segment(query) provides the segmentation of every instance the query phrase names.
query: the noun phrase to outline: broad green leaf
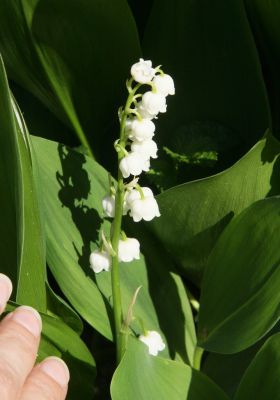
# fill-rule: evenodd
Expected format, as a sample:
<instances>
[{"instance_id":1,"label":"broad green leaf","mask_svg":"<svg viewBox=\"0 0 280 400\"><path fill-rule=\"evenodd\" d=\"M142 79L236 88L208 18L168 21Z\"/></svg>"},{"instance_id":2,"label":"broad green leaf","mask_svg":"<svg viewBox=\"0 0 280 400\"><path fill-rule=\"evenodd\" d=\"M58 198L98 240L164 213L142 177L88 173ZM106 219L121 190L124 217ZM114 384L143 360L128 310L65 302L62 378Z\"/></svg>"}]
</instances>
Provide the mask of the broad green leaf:
<instances>
[{"instance_id":1,"label":"broad green leaf","mask_svg":"<svg viewBox=\"0 0 280 400\"><path fill-rule=\"evenodd\" d=\"M280 383L279 379L280 369L280 334L278 333L267 340L266 342L259 351L245 373L234 398L234 400L246 400L253 397L256 400L264 400L271 399L280 400Z\"/></svg>"},{"instance_id":2,"label":"broad green leaf","mask_svg":"<svg viewBox=\"0 0 280 400\"><path fill-rule=\"evenodd\" d=\"M152 221L149 225L161 242L172 255L187 276L197 283L200 282L209 254L221 233L233 216L238 214L245 208L254 202L267 196L280 193L280 182L278 178L279 170L279 159L280 145L278 141L268 134L264 139L259 142L242 158L232 167L223 172L213 176L174 187L157 196L161 213L161 217Z\"/></svg>"},{"instance_id":3,"label":"broad green leaf","mask_svg":"<svg viewBox=\"0 0 280 400\"><path fill-rule=\"evenodd\" d=\"M271 126L270 110L258 55L242 0L215 0L211 1L205 0L196 1L188 0L155 0L144 38L143 51L146 58L153 60L155 64L163 64L163 70L175 77L176 95L168 100L168 115L159 121L160 142L176 152L188 154L193 137L193 132L197 126L201 126L200 133L205 138L204 145L199 151L218 151L220 157L227 156L227 164L246 151L258 140L266 129Z\"/></svg>"},{"instance_id":4,"label":"broad green leaf","mask_svg":"<svg viewBox=\"0 0 280 400\"><path fill-rule=\"evenodd\" d=\"M19 109L10 94L3 64L1 58L0 63L1 106L0 119L1 149L5 153L1 157L1 176L3 192L1 196L2 203L1 244L6 247L2 248L3 260L1 267L1 271L8 274L13 279L15 297L18 302L33 306L42 311L46 311L45 272L45 263L44 244L41 238L41 229L40 218L35 187L33 182L32 165L28 140L28 133Z\"/></svg>"},{"instance_id":5,"label":"broad green leaf","mask_svg":"<svg viewBox=\"0 0 280 400\"><path fill-rule=\"evenodd\" d=\"M280 330L279 320L276 325L272 329L272 330L254 345L243 351L233 354L229 354L207 353L202 362L201 371L204 373L217 384L232 398L243 376L245 371L257 353L271 335L277 334Z\"/></svg>"},{"instance_id":6,"label":"broad green leaf","mask_svg":"<svg viewBox=\"0 0 280 400\"><path fill-rule=\"evenodd\" d=\"M98 246L102 229L109 235L110 223L104 216L101 201L108 191L108 173L99 164L82 154L67 148L63 145L34 137L33 142L36 157L40 162L40 174L39 183L44 189L44 209L47 243L47 260L53 274L63 293L78 313L104 336L111 339L112 303L110 273L94 274L89 267L89 254ZM142 286L133 310L136 319L133 323L133 329L140 333L141 326L137 317L144 321L146 329L162 331L165 340L169 345L163 355L176 357L192 364L193 352L196 340L192 316L187 297L179 277L169 272L172 267L172 263L148 232L141 231L141 224L129 224L127 231L140 239L143 254L140 260L120 265L122 290L123 310L125 316L137 287ZM168 304L165 303L168 295Z\"/></svg>"},{"instance_id":7,"label":"broad green leaf","mask_svg":"<svg viewBox=\"0 0 280 400\"><path fill-rule=\"evenodd\" d=\"M162 400L207 400L211 399L220 400L224 400L228 399L219 387L214 384L211 380L201 373L184 364L149 355L147 347L137 340L130 340L128 349L125 354L113 377L111 385L111 392L112 400L140 400L144 399L155 400L161 399Z\"/></svg>"},{"instance_id":8,"label":"broad green leaf","mask_svg":"<svg viewBox=\"0 0 280 400\"><path fill-rule=\"evenodd\" d=\"M280 249L278 239L280 231L280 197L272 197L253 204L232 220L220 237L210 256L202 284L199 318L199 345L210 351L229 354L238 352L252 345L268 332L276 323L280 316L279 312L280 296L279 290L280 280Z\"/></svg>"},{"instance_id":9,"label":"broad green leaf","mask_svg":"<svg viewBox=\"0 0 280 400\"><path fill-rule=\"evenodd\" d=\"M8 85L3 63L0 57L0 185L1 189L0 204L1 213L0 234L1 270L1 272L9 275L13 282L15 289L17 285L17 276L18 254L19 248L18 241L17 218L17 209L18 199L16 193L19 183L19 170L17 149L16 132L14 117ZM14 297L16 292L14 292Z\"/></svg>"},{"instance_id":10,"label":"broad green leaf","mask_svg":"<svg viewBox=\"0 0 280 400\"><path fill-rule=\"evenodd\" d=\"M173 263L166 251L149 231L141 224L136 224L127 219L124 227L126 232L131 236L136 234L141 244L141 250L145 258L146 269L148 274L148 279L149 291L157 312L160 326L166 337L172 358L182 359L191 365L193 364L194 351L196 344L196 335L192 311L189 302L184 285L181 279L177 274L170 272L175 270Z\"/></svg>"},{"instance_id":11,"label":"broad green leaf","mask_svg":"<svg viewBox=\"0 0 280 400\"><path fill-rule=\"evenodd\" d=\"M280 106L280 80L279 76L280 60L280 26L279 22L280 16L280 3L276 0L265 1L257 0L245 0L245 5L259 52L261 62L263 66L264 80L265 78L270 103L273 125L273 130L278 137L280 130L280 116L279 112Z\"/></svg>"},{"instance_id":12,"label":"broad green leaf","mask_svg":"<svg viewBox=\"0 0 280 400\"><path fill-rule=\"evenodd\" d=\"M100 200L105 194L105 189L102 181L107 179L106 171L94 162L95 176L94 182L91 182L87 172L83 167L85 156L79 153L69 150L57 143L34 137L32 141L35 155L38 161L39 173L39 180L38 185L45 193L43 201L45 228L47 243L47 260L54 276L64 294L80 315L106 337L111 339L112 335L110 322L107 312L108 307L94 281L89 265L89 255L91 251L90 245L97 240L101 222L101 207ZM95 206L91 208L86 202L88 196Z\"/></svg>"},{"instance_id":13,"label":"broad green leaf","mask_svg":"<svg viewBox=\"0 0 280 400\"><path fill-rule=\"evenodd\" d=\"M203 361L201 371L205 374L218 385L222 388L229 397L232 398L238 386L245 371L256 354L260 347L259 341L258 343L243 351L239 352L235 354L228 354L208 353Z\"/></svg>"},{"instance_id":14,"label":"broad green leaf","mask_svg":"<svg viewBox=\"0 0 280 400\"><path fill-rule=\"evenodd\" d=\"M108 127L111 123L110 117L115 113L121 103L125 88L125 82L130 66L140 56L140 47L135 23L126 0L108 0L100 2L84 0L63 0L58 2L54 0L0 0L0 49L9 68L10 74L16 81L29 90L57 115L72 127L82 143L88 148L88 141L96 154L103 150L104 135L108 135Z\"/></svg>"},{"instance_id":15,"label":"broad green leaf","mask_svg":"<svg viewBox=\"0 0 280 400\"><path fill-rule=\"evenodd\" d=\"M41 311L46 311L46 291L45 284L46 274L45 270L46 262L44 237L42 233L42 228L36 190L32 168L32 163L29 134L20 111L14 101L14 110L16 121L20 173L19 206L20 211L19 215L20 243L21 248L20 259L20 264L18 268L18 281L16 301L21 304L29 304Z\"/></svg>"},{"instance_id":16,"label":"broad green leaf","mask_svg":"<svg viewBox=\"0 0 280 400\"><path fill-rule=\"evenodd\" d=\"M76 400L80 397L84 400L91 400L93 397L93 386L96 373L95 362L91 354L77 333L59 319L41 313L43 325L41 340L38 355L38 362L49 356L56 356L61 358L65 361L69 368L71 377L69 385L69 391L67 397L68 400ZM7 310L11 311L15 308L15 304L9 304Z\"/></svg>"}]
</instances>

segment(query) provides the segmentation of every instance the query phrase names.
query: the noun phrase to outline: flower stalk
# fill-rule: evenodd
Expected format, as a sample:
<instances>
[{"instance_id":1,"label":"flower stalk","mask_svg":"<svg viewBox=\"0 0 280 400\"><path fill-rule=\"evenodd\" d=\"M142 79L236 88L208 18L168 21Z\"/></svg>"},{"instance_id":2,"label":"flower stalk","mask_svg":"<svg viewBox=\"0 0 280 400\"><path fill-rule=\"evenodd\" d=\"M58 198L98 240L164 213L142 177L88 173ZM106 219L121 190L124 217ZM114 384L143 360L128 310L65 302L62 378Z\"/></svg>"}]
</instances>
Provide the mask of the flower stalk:
<instances>
[{"instance_id":1,"label":"flower stalk","mask_svg":"<svg viewBox=\"0 0 280 400\"><path fill-rule=\"evenodd\" d=\"M112 257L111 280L112 290L113 308L116 349L116 359L118 365L121 360L125 350L125 337L122 328L123 322L122 307L121 294L119 270L118 249L118 245L121 232L125 188L121 171L119 167L118 168L118 180L115 201L115 215L112 228L111 239L113 250L115 251L116 255ZM125 107L121 114L120 131L120 136L119 145L125 148L126 144L125 131L126 120L129 113L130 107L134 100L134 96L140 85L139 83L133 90L129 91L129 95L126 102ZM123 158L122 152L118 152L118 166Z\"/></svg>"},{"instance_id":2,"label":"flower stalk","mask_svg":"<svg viewBox=\"0 0 280 400\"><path fill-rule=\"evenodd\" d=\"M111 279L113 303L114 323L115 330L116 352L117 364L119 363L123 355L124 351L124 339L122 333L122 323L123 319L122 312L121 291L120 286L119 267L118 254L118 246L119 238L121 233L122 215L123 211L124 189L122 178L118 181L118 186L116 194L115 207L115 216L113 224L112 235L111 239L112 243L113 250L115 251L116 255L112 257Z\"/></svg>"},{"instance_id":3,"label":"flower stalk","mask_svg":"<svg viewBox=\"0 0 280 400\"><path fill-rule=\"evenodd\" d=\"M155 125L152 121L159 113L166 112L166 95L175 93L174 84L172 78L165 74L161 80L158 74L158 69L153 69L151 61L140 60L131 67L131 77L126 83L128 94L125 106L119 109L120 132L119 137L113 144L118 155L118 173L116 186L109 175L109 191L102 201L102 207L107 217L113 218L109 239L102 233L100 248L92 252L90 256L90 265L95 273L111 270L111 279L114 322L114 334L116 345L116 355L117 365L121 360L126 349L127 338L130 333L130 323L133 319L132 311L139 289L135 293L129 311L128 317L124 320L122 310L121 287L119 271L119 262L125 263L140 259L140 242L135 238L128 238L122 230L122 216L128 213L135 223L143 220L148 221L160 216L159 207L151 189L147 187L142 187L138 184L139 176L143 171L148 171L150 167L150 158L157 158L157 144L152 139L155 132ZM148 346L150 355L155 355L164 349L165 345L159 333L143 329L143 334L138 336L139 340ZM147 85L153 89L142 94L137 92L142 85ZM132 180L128 182L123 180L132 176Z\"/></svg>"}]
</instances>

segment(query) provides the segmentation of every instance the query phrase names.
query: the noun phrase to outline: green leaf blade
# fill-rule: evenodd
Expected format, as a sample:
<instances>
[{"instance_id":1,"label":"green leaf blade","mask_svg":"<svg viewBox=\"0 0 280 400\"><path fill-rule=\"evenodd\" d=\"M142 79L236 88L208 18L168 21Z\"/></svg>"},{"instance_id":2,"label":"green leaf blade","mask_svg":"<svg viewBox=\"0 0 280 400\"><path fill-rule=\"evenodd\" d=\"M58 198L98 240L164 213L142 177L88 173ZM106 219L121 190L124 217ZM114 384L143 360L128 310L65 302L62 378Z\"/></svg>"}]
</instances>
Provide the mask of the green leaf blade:
<instances>
[{"instance_id":1,"label":"green leaf blade","mask_svg":"<svg viewBox=\"0 0 280 400\"><path fill-rule=\"evenodd\" d=\"M247 369L241 381L235 396L234 395L234 400L246 400L252 397L257 400L265 400L269 398L280 399L279 388L280 388L279 377L280 353L280 334L279 333L270 337L261 348Z\"/></svg>"},{"instance_id":2,"label":"green leaf blade","mask_svg":"<svg viewBox=\"0 0 280 400\"><path fill-rule=\"evenodd\" d=\"M201 298L201 306L199 314L199 341L201 346L211 351L229 354L243 350L253 344L268 332L279 319L279 309L280 299L278 290L280 277L280 253L277 239L280 228L280 202L277 196L254 203L238 216L233 219L221 236L211 254L202 285Z\"/></svg>"},{"instance_id":3,"label":"green leaf blade","mask_svg":"<svg viewBox=\"0 0 280 400\"><path fill-rule=\"evenodd\" d=\"M111 385L111 390L112 400L129 400L133 399L138 400L146 399L153 400L170 400L207 400L211 399L220 400L226 400L227 396L208 378L201 373L192 369L188 366L184 364L149 355L146 346L135 340L130 340L128 349L123 358L113 377Z\"/></svg>"},{"instance_id":4,"label":"green leaf blade","mask_svg":"<svg viewBox=\"0 0 280 400\"><path fill-rule=\"evenodd\" d=\"M19 110L11 96L3 63L1 58L0 62L1 108L0 120L2 148L5 153L1 159L3 163L1 170L2 178L6 180L5 189L1 197L3 202L2 206L3 224L1 222L3 240L0 241L5 247L2 251L4 259L1 265L1 271L9 275L14 283L14 295L18 302L36 307L39 311L46 311L45 270L45 263L44 244L42 240L40 218L33 176L27 130Z\"/></svg>"},{"instance_id":5,"label":"green leaf blade","mask_svg":"<svg viewBox=\"0 0 280 400\"><path fill-rule=\"evenodd\" d=\"M213 176L174 187L157 196L162 217L152 221L149 225L162 244L166 247L181 268L182 272L189 278L199 284L210 253L220 235L233 216L238 214L245 208L254 202L268 196L280 193L280 186L278 178L280 145L278 141L269 134L257 144L250 151L228 170Z\"/></svg>"}]
</instances>

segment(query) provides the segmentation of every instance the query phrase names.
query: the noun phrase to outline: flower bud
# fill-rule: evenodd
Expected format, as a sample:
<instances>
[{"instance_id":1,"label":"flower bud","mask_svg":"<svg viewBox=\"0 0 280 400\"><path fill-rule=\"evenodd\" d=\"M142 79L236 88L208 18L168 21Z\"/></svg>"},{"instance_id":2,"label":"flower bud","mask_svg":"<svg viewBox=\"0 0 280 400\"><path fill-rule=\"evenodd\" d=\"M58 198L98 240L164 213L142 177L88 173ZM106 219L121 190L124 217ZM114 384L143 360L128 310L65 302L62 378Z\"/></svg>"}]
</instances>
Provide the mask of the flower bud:
<instances>
[{"instance_id":1,"label":"flower bud","mask_svg":"<svg viewBox=\"0 0 280 400\"><path fill-rule=\"evenodd\" d=\"M149 119L143 119L140 121L136 118L135 118L128 124L126 130L128 134L128 137L132 140L136 140L140 141L150 139L154 136L155 128L155 124Z\"/></svg>"},{"instance_id":2,"label":"flower bud","mask_svg":"<svg viewBox=\"0 0 280 400\"><path fill-rule=\"evenodd\" d=\"M154 93L150 91L147 92L142 95L142 104L141 104L143 108L148 114L152 115L156 115L160 112L162 113L166 112L167 107L166 103L166 99L165 96L159 93Z\"/></svg>"},{"instance_id":3,"label":"flower bud","mask_svg":"<svg viewBox=\"0 0 280 400\"><path fill-rule=\"evenodd\" d=\"M175 93L175 88L173 79L170 75L166 74L162 75L156 75L152 81L157 92L158 93L162 94L164 96L170 95L174 95Z\"/></svg>"},{"instance_id":4,"label":"flower bud","mask_svg":"<svg viewBox=\"0 0 280 400\"><path fill-rule=\"evenodd\" d=\"M126 200L127 206L130 211L130 216L133 218L134 222L138 222L143 219L146 221L150 221L155 217L159 217L160 215L158 205L154 197L151 189L147 187L142 187L143 197L142 199L139 191L135 189L131 190L127 195Z\"/></svg>"},{"instance_id":5,"label":"flower bud","mask_svg":"<svg viewBox=\"0 0 280 400\"><path fill-rule=\"evenodd\" d=\"M124 240L119 240L118 249L118 255L119 261L126 262L130 262L134 259L140 259L140 244L138 240L134 238L127 238Z\"/></svg>"},{"instance_id":6,"label":"flower bud","mask_svg":"<svg viewBox=\"0 0 280 400\"><path fill-rule=\"evenodd\" d=\"M107 271L110 269L111 265L111 257L106 251L96 250L90 254L90 266L96 274L103 270Z\"/></svg>"},{"instance_id":7,"label":"flower bud","mask_svg":"<svg viewBox=\"0 0 280 400\"><path fill-rule=\"evenodd\" d=\"M165 344L162 339L160 335L157 331L148 331L143 335L139 335L139 340L149 347L148 348L149 354L154 355L152 356L157 356L158 352L164 350L165 346Z\"/></svg>"},{"instance_id":8,"label":"flower bud","mask_svg":"<svg viewBox=\"0 0 280 400\"><path fill-rule=\"evenodd\" d=\"M128 178L130 174L135 176L138 175L143 171L148 171L150 167L150 165L149 161L139 154L138 153L130 152L125 157L124 156L120 162L119 167L121 171L124 178Z\"/></svg>"},{"instance_id":9,"label":"flower bud","mask_svg":"<svg viewBox=\"0 0 280 400\"><path fill-rule=\"evenodd\" d=\"M133 78L136 82L144 84L150 82L153 78L155 74L155 69L152 68L152 63L149 59L145 61L144 59L140 58L139 62L136 63L132 65L131 70L131 74Z\"/></svg>"},{"instance_id":10,"label":"flower bud","mask_svg":"<svg viewBox=\"0 0 280 400\"><path fill-rule=\"evenodd\" d=\"M108 217L112 217L112 219L115 215L115 196L110 195L106 195L102 200L102 206L105 213Z\"/></svg>"},{"instance_id":11,"label":"flower bud","mask_svg":"<svg viewBox=\"0 0 280 400\"><path fill-rule=\"evenodd\" d=\"M158 148L156 142L152 140L145 140L143 141L133 141L132 145L131 143L131 148L132 152L135 152L141 154L144 158L149 159L150 157L153 158L157 158L157 154Z\"/></svg>"}]
</instances>

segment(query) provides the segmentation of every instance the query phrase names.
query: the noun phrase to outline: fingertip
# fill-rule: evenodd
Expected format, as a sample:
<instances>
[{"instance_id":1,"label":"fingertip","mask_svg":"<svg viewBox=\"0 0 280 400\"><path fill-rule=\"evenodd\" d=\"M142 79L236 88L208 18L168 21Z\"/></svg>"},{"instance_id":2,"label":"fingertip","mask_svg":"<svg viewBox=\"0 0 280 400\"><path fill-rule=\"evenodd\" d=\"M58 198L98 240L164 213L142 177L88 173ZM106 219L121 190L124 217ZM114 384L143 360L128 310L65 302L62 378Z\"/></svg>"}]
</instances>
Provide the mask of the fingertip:
<instances>
[{"instance_id":1,"label":"fingertip","mask_svg":"<svg viewBox=\"0 0 280 400\"><path fill-rule=\"evenodd\" d=\"M51 378L63 388L67 386L70 378L70 375L69 370L65 362L61 359L57 357L52 356L47 358L38 365L38 368Z\"/></svg>"},{"instance_id":2,"label":"fingertip","mask_svg":"<svg viewBox=\"0 0 280 400\"><path fill-rule=\"evenodd\" d=\"M29 306L21 306L17 308L16 308L13 313L9 314L11 315L10 319L19 324L27 330L35 337L39 337L42 329L42 320L40 315L37 310Z\"/></svg>"},{"instance_id":3,"label":"fingertip","mask_svg":"<svg viewBox=\"0 0 280 400\"><path fill-rule=\"evenodd\" d=\"M9 277L1 273L0 274L0 313L2 313L6 306L6 304L10 297L13 289L12 283Z\"/></svg>"}]
</instances>

